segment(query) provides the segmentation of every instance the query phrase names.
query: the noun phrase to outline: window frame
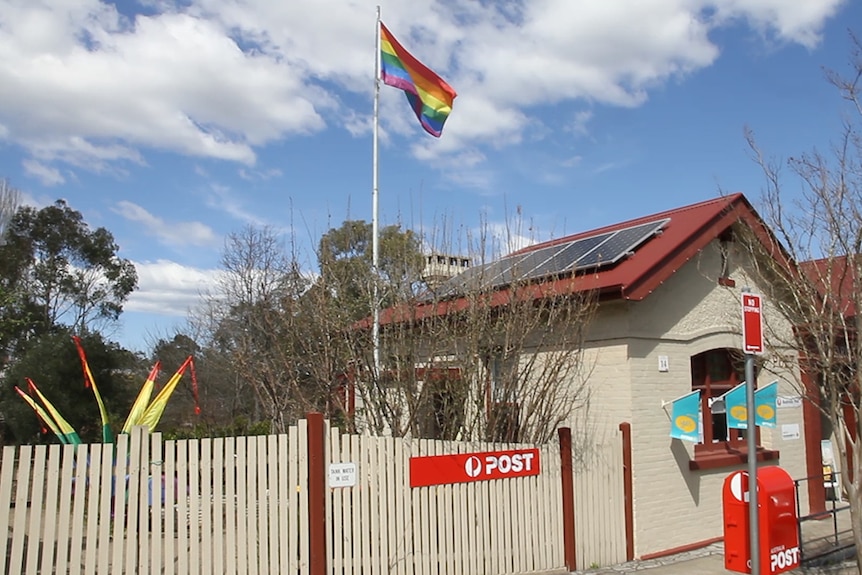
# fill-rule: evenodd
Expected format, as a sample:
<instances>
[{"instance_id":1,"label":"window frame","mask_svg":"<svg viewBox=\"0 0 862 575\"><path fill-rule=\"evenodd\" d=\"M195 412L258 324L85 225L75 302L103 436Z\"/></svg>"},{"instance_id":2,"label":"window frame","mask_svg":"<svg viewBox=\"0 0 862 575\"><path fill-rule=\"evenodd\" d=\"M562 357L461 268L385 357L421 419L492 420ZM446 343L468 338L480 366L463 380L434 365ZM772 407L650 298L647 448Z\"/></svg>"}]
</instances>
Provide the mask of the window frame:
<instances>
[{"instance_id":1,"label":"window frame","mask_svg":"<svg viewBox=\"0 0 862 575\"><path fill-rule=\"evenodd\" d=\"M694 459L690 461L690 470L711 469L741 464L747 461L748 451L745 430L727 429L726 439L716 439L715 418L711 408L711 399L717 399L743 381L744 375L734 364L735 355L742 355L739 350L731 348L713 348L690 357L691 390L701 390L702 441L694 445ZM756 428L757 461L778 460L779 451L767 450L762 447L760 429ZM756 389L757 376L755 372L754 384Z\"/></svg>"}]
</instances>

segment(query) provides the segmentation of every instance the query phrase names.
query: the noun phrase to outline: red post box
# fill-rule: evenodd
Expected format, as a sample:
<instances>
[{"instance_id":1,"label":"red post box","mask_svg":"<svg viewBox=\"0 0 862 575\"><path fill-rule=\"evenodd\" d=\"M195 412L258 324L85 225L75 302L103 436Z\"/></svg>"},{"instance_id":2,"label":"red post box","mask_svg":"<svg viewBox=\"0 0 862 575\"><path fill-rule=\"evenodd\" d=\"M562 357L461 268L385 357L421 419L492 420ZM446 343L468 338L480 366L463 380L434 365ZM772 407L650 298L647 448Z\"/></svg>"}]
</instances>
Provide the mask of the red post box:
<instances>
[{"instance_id":1,"label":"red post box","mask_svg":"<svg viewBox=\"0 0 862 575\"><path fill-rule=\"evenodd\" d=\"M758 469L757 482L760 571L762 575L774 575L794 569L800 565L800 558L794 481L781 467L771 466ZM725 558L725 569L741 573L751 573L749 513L748 509L749 489L747 471L736 471L724 480L723 494Z\"/></svg>"}]
</instances>

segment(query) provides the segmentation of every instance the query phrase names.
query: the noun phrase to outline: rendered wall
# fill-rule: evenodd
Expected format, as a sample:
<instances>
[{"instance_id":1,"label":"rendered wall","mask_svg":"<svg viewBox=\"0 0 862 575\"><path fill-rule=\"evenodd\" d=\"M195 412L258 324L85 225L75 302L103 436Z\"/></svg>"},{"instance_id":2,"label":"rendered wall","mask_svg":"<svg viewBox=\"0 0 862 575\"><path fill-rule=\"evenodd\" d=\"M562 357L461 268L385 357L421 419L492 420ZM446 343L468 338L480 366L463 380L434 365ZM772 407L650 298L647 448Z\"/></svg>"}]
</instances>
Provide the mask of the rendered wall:
<instances>
[{"instance_id":1,"label":"rendered wall","mask_svg":"<svg viewBox=\"0 0 862 575\"><path fill-rule=\"evenodd\" d=\"M694 444L670 438L670 405L661 405L691 391L690 357L711 348L741 348L741 321L740 296L743 285L759 291L746 276L743 258L737 255L729 273L736 282L736 288L722 287L717 280L722 265L717 241L684 266L643 301L612 304L603 308L597 319L590 351L596 357L590 381L592 396L590 415L597 432L617 424L628 416L632 424L635 533L635 552L638 557L722 536L721 486L725 476L744 465L692 472L688 463L694 456ZM776 430L762 429L762 446L780 451L780 465L794 477L806 476L802 407L778 409ZM780 397L798 396L792 375L778 369L778 373L762 373L757 384L763 386L778 379ZM659 356L667 357L668 371L659 371ZM798 429L798 438L782 438L782 429L788 433ZM803 510L807 509L807 492L802 491ZM771 317L773 324L780 323L780 319Z\"/></svg>"}]
</instances>

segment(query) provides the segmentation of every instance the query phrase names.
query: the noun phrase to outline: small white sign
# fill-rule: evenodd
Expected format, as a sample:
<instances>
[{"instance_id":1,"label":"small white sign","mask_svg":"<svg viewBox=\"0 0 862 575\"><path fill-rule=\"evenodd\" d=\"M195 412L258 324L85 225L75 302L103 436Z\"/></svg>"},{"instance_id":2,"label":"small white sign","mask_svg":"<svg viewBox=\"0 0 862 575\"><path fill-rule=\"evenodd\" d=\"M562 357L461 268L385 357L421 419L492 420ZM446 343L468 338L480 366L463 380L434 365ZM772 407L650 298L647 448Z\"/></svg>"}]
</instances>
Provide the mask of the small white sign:
<instances>
[{"instance_id":1,"label":"small white sign","mask_svg":"<svg viewBox=\"0 0 862 575\"><path fill-rule=\"evenodd\" d=\"M352 462L346 463L331 463L329 467L329 486L333 488L348 487L356 486L356 464Z\"/></svg>"},{"instance_id":2,"label":"small white sign","mask_svg":"<svg viewBox=\"0 0 862 575\"><path fill-rule=\"evenodd\" d=\"M800 408L802 405L802 400L801 396L778 396L776 400L776 408Z\"/></svg>"},{"instance_id":3,"label":"small white sign","mask_svg":"<svg viewBox=\"0 0 862 575\"><path fill-rule=\"evenodd\" d=\"M658 372L669 372L669 360L668 356L662 355L658 357Z\"/></svg>"},{"instance_id":4,"label":"small white sign","mask_svg":"<svg viewBox=\"0 0 862 575\"><path fill-rule=\"evenodd\" d=\"M781 428L782 439L787 440L796 440L800 438L800 429L799 424L783 424Z\"/></svg>"}]
</instances>

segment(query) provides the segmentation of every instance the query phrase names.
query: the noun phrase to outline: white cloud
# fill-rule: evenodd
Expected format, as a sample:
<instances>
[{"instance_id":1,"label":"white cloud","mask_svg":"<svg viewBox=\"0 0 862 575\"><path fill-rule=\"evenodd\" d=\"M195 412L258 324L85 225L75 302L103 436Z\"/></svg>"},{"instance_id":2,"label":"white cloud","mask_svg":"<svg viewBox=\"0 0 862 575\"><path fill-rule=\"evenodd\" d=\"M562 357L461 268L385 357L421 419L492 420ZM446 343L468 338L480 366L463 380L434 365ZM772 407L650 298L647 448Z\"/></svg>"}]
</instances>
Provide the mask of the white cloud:
<instances>
[{"instance_id":1,"label":"white cloud","mask_svg":"<svg viewBox=\"0 0 862 575\"><path fill-rule=\"evenodd\" d=\"M111 210L126 219L139 224L139 229L146 234L157 237L158 241L164 244L174 246L192 245L203 246L209 246L215 244L217 237L211 227L199 222L168 222L161 218L152 214L139 205L126 201L121 201Z\"/></svg>"},{"instance_id":2,"label":"white cloud","mask_svg":"<svg viewBox=\"0 0 862 575\"><path fill-rule=\"evenodd\" d=\"M152 262L134 262L138 275L138 289L132 293L125 305L124 309L128 311L148 313L166 316L186 317L189 310L200 303L201 294L205 293L216 284L220 271L203 269L186 266L167 260L159 260Z\"/></svg>"},{"instance_id":3,"label":"white cloud","mask_svg":"<svg viewBox=\"0 0 862 575\"><path fill-rule=\"evenodd\" d=\"M593 169L593 174L597 174L596 175L619 168L625 162L615 162L611 161L599 165Z\"/></svg>"},{"instance_id":4,"label":"white cloud","mask_svg":"<svg viewBox=\"0 0 862 575\"><path fill-rule=\"evenodd\" d=\"M572 132L580 136L589 136L589 130L587 126L593 116L593 112L590 110L581 110L576 113L570 128Z\"/></svg>"},{"instance_id":5,"label":"white cloud","mask_svg":"<svg viewBox=\"0 0 862 575\"><path fill-rule=\"evenodd\" d=\"M35 160L29 159L25 159L22 163L26 173L40 180L44 185L51 186L65 183L65 179L57 168L53 168Z\"/></svg>"},{"instance_id":6,"label":"white cloud","mask_svg":"<svg viewBox=\"0 0 862 575\"><path fill-rule=\"evenodd\" d=\"M276 58L251 51L244 52L217 22L174 10L129 21L112 6L93 0L80 0L58 3L39 0L8 0L0 16L0 81L4 86L0 100L8 135L41 157L53 157L67 161L84 155L136 161L139 146L161 148L189 155L255 163L254 148L289 133L304 133L324 126L311 99L327 102L328 98Z\"/></svg>"},{"instance_id":7,"label":"white cloud","mask_svg":"<svg viewBox=\"0 0 862 575\"><path fill-rule=\"evenodd\" d=\"M723 2L716 2L714 7L718 16L727 19L737 18L746 20L754 27L783 41L796 42L811 49L819 43L822 22L836 14L844 0L797 2L789 3L784 0L727 0Z\"/></svg>"},{"instance_id":8,"label":"white cloud","mask_svg":"<svg viewBox=\"0 0 862 575\"><path fill-rule=\"evenodd\" d=\"M374 10L369 4L339 0L162 0L148 3L148 13L130 19L100 0L3 0L0 27L0 137L26 148L47 170L51 161L103 171L109 164L144 163L147 149L160 149L191 156L255 164L256 149L283 138L324 130L328 122L358 136L367 132L367 111L345 110L346 92L371 99ZM844 0L639 0L524 0L519 3L425 0L382 3L386 23L413 53L446 78L460 93L442 141L434 141L437 156L485 145L504 146L520 142L537 125L536 106L573 101L628 107L642 104L653 87L711 65L721 50L709 36L718 27L742 24L771 39L812 47L818 43L825 20L835 15ZM384 133L415 133L419 129L397 90L384 86L380 109ZM430 157L428 141L414 146L416 155Z\"/></svg>"},{"instance_id":9,"label":"white cloud","mask_svg":"<svg viewBox=\"0 0 862 575\"><path fill-rule=\"evenodd\" d=\"M461 188L479 190L489 190L492 186L494 182L494 173L489 170L477 170L469 169L455 170L445 173L446 179Z\"/></svg>"},{"instance_id":10,"label":"white cloud","mask_svg":"<svg viewBox=\"0 0 862 575\"><path fill-rule=\"evenodd\" d=\"M241 201L236 198L229 187L216 183L210 183L210 190L211 192L206 199L206 205L210 208L219 210L244 223L254 226L267 226L267 222L247 210Z\"/></svg>"},{"instance_id":11,"label":"white cloud","mask_svg":"<svg viewBox=\"0 0 862 575\"><path fill-rule=\"evenodd\" d=\"M491 239L490 245L492 252L492 257L498 258L527 247L536 243L535 239L523 234L524 231L529 231L523 229L524 223L516 218L510 218L510 222L492 222L488 224L488 235Z\"/></svg>"},{"instance_id":12,"label":"white cloud","mask_svg":"<svg viewBox=\"0 0 862 575\"><path fill-rule=\"evenodd\" d=\"M262 170L252 170L244 168L240 168L238 174L241 178L247 181L266 181L277 177L281 177L283 174L282 170L277 168L273 168Z\"/></svg>"},{"instance_id":13,"label":"white cloud","mask_svg":"<svg viewBox=\"0 0 862 575\"><path fill-rule=\"evenodd\" d=\"M568 158L561 162L562 167L571 168L579 166L583 160L583 156L579 155L575 155Z\"/></svg>"}]
</instances>

